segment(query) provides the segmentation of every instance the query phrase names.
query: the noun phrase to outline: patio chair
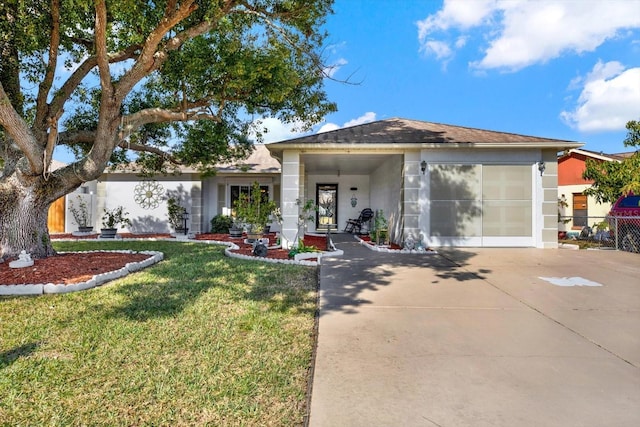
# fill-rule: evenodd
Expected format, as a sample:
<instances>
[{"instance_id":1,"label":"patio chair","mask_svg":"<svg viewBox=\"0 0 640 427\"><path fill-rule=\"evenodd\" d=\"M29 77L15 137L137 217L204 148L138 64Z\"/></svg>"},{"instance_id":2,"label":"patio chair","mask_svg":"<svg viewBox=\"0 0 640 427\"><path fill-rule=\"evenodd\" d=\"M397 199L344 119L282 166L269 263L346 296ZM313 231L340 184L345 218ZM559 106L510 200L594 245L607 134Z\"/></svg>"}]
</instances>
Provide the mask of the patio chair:
<instances>
[{"instance_id":1,"label":"patio chair","mask_svg":"<svg viewBox=\"0 0 640 427\"><path fill-rule=\"evenodd\" d=\"M364 208L357 219L348 219L346 225L344 229L345 232L348 232L353 234L360 233L363 224L369 221L373 217L374 213L371 208Z\"/></svg>"}]
</instances>

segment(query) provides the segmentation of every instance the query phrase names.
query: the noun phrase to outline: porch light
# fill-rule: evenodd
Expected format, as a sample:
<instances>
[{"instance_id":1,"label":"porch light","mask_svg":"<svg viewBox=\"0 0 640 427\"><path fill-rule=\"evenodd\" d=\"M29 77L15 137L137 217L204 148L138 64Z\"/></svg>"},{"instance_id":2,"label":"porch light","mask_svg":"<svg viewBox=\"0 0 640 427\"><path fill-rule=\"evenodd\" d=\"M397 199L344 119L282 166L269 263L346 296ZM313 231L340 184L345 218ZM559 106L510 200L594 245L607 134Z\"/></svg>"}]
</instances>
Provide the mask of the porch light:
<instances>
[{"instance_id":1,"label":"porch light","mask_svg":"<svg viewBox=\"0 0 640 427\"><path fill-rule=\"evenodd\" d=\"M540 171L540 175L542 176L546 168L545 163L544 161L539 161L538 164L538 170Z\"/></svg>"},{"instance_id":2,"label":"porch light","mask_svg":"<svg viewBox=\"0 0 640 427\"><path fill-rule=\"evenodd\" d=\"M353 193L350 201L352 207L356 207L358 201L356 196L355 191L357 191L357 187L351 187L351 191L354 191L354 193Z\"/></svg>"},{"instance_id":3,"label":"porch light","mask_svg":"<svg viewBox=\"0 0 640 427\"><path fill-rule=\"evenodd\" d=\"M182 215L183 226L185 236L187 233L187 223L189 218L189 214L186 210L183 210L181 217Z\"/></svg>"},{"instance_id":4,"label":"porch light","mask_svg":"<svg viewBox=\"0 0 640 427\"><path fill-rule=\"evenodd\" d=\"M424 176L427 166L427 162L424 160L422 160L420 164L421 171Z\"/></svg>"}]
</instances>

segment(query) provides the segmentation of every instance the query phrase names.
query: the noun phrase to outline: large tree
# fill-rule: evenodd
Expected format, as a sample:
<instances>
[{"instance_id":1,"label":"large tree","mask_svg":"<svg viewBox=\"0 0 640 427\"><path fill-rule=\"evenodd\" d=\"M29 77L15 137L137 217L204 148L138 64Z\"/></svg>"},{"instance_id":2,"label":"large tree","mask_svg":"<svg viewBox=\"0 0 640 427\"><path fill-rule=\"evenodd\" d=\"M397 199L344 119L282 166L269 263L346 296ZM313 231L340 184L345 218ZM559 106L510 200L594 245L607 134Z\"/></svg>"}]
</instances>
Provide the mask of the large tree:
<instances>
[{"instance_id":1,"label":"large tree","mask_svg":"<svg viewBox=\"0 0 640 427\"><path fill-rule=\"evenodd\" d=\"M101 175L108 165L134 159L151 170L167 170L167 165L195 165L207 172L214 163L244 157L252 149L247 137L251 130L260 139L259 117L273 116L306 130L336 107L328 101L322 86L325 75L320 55L325 35L321 28L326 15L331 13L331 0L7 0L0 2L0 204L0 259L7 259L25 249L38 258L54 254L47 228L47 212L51 202ZM77 159L63 168L51 172L50 163L55 146L68 146Z\"/></svg>"},{"instance_id":2,"label":"large tree","mask_svg":"<svg viewBox=\"0 0 640 427\"><path fill-rule=\"evenodd\" d=\"M640 194L640 151L636 150L635 153L619 162L604 162L587 159L586 164L586 168L583 174L584 179L594 181L590 188L583 192L588 195L594 196L599 203L613 203L622 195L631 192L635 194ZM624 141L624 146L635 147L640 147L640 121L629 121L626 126L628 131L626 139Z\"/></svg>"}]
</instances>

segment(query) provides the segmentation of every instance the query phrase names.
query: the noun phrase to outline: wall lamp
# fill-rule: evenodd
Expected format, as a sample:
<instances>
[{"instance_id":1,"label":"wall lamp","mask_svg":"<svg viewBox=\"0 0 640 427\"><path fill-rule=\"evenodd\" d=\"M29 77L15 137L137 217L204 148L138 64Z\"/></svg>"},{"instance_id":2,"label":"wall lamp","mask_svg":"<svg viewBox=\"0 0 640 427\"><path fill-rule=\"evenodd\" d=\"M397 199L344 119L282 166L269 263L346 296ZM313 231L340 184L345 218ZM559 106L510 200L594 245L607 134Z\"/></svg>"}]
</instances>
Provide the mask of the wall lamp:
<instances>
[{"instance_id":1,"label":"wall lamp","mask_svg":"<svg viewBox=\"0 0 640 427\"><path fill-rule=\"evenodd\" d=\"M543 161L539 161L538 164L538 170L540 171L540 175L542 176L546 168L545 162Z\"/></svg>"},{"instance_id":2,"label":"wall lamp","mask_svg":"<svg viewBox=\"0 0 640 427\"><path fill-rule=\"evenodd\" d=\"M423 175L424 175L427 168L427 162L424 160L422 160L420 164L421 171Z\"/></svg>"},{"instance_id":3,"label":"wall lamp","mask_svg":"<svg viewBox=\"0 0 640 427\"><path fill-rule=\"evenodd\" d=\"M356 187L352 187L349 189L355 193L352 194L351 201L350 199L352 208L353 207L356 207L358 201L355 192L359 189Z\"/></svg>"}]
</instances>

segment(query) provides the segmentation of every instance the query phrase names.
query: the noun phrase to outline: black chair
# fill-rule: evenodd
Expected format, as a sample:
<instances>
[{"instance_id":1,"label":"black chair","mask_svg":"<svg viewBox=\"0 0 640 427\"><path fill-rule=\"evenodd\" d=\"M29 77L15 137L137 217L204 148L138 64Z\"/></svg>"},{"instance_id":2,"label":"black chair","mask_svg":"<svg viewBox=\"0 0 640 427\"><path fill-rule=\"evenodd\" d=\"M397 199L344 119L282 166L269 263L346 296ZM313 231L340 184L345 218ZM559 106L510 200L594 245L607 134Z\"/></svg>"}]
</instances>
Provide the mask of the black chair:
<instances>
[{"instance_id":1,"label":"black chair","mask_svg":"<svg viewBox=\"0 0 640 427\"><path fill-rule=\"evenodd\" d=\"M369 208L364 208L357 219L348 219L344 231L351 233L360 233L363 224L367 222L372 218L374 214L373 210Z\"/></svg>"}]
</instances>

